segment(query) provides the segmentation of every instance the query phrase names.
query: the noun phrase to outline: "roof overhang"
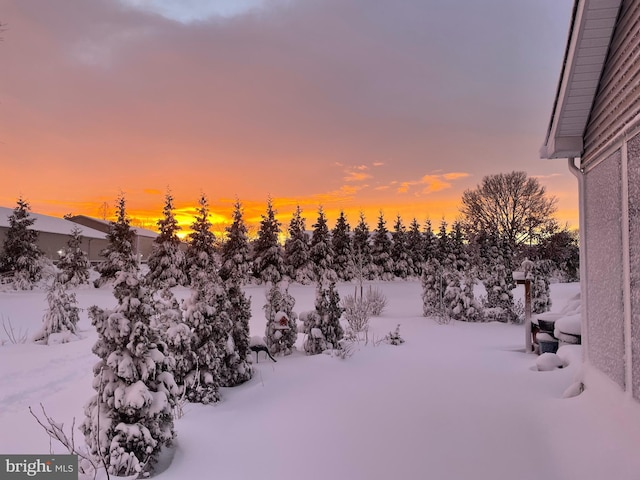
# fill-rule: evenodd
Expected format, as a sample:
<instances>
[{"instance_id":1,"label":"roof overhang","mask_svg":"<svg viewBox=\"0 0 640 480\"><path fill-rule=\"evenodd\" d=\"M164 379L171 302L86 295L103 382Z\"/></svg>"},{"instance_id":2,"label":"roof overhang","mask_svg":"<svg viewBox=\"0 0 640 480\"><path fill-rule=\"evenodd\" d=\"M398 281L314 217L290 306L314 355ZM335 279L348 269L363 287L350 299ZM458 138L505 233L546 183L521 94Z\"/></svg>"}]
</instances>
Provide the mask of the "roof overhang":
<instances>
[{"instance_id":1,"label":"roof overhang","mask_svg":"<svg viewBox=\"0 0 640 480\"><path fill-rule=\"evenodd\" d=\"M540 151L541 158L559 158L580 157L583 152L583 139L611 42L622 0L575 0L566 51L548 131L545 142Z\"/></svg>"}]
</instances>

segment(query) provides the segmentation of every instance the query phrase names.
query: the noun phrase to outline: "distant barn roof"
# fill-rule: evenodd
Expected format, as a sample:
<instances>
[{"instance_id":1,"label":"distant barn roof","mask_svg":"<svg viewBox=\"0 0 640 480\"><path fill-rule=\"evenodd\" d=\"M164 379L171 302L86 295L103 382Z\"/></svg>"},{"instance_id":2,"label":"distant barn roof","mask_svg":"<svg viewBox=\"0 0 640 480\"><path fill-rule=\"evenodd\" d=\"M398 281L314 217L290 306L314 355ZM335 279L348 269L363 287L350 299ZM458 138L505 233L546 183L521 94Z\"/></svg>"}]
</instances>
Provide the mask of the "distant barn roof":
<instances>
[{"instance_id":1,"label":"distant barn roof","mask_svg":"<svg viewBox=\"0 0 640 480\"><path fill-rule=\"evenodd\" d=\"M540 152L541 158L559 158L580 157L583 152L583 138L600 81L622 0L576 0L573 12L565 56L547 136Z\"/></svg>"},{"instance_id":2,"label":"distant barn roof","mask_svg":"<svg viewBox=\"0 0 640 480\"><path fill-rule=\"evenodd\" d=\"M70 217L69 217L71 221L80 224L84 225L87 220L94 228L106 232L108 232L109 227L112 222L83 215L75 215ZM144 228L131 226L131 228L135 234L141 237L155 238L159 236L157 232Z\"/></svg>"},{"instance_id":3,"label":"distant barn roof","mask_svg":"<svg viewBox=\"0 0 640 480\"><path fill-rule=\"evenodd\" d=\"M73 222L62 218L29 212L30 217L36 220L31 227L31 229L42 232L66 235L70 235L74 227L79 228L83 237L90 238L95 238L106 239L105 233ZM12 215L14 208L0 207L0 227L8 228L10 226L8 218Z\"/></svg>"}]
</instances>

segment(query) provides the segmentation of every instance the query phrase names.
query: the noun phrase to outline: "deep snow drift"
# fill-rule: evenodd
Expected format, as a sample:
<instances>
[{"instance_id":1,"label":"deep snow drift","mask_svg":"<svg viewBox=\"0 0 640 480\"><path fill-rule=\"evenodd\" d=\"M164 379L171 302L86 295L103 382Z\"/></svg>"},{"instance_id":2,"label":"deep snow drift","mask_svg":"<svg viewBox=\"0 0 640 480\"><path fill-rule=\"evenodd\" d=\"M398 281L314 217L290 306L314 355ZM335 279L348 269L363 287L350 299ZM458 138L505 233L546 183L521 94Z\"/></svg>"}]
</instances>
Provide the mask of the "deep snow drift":
<instances>
[{"instance_id":1,"label":"deep snow drift","mask_svg":"<svg viewBox=\"0 0 640 480\"><path fill-rule=\"evenodd\" d=\"M602 379L578 397L563 399L562 395L580 372L580 347L564 347L559 353L569 367L545 372L536 371L536 355L525 354L523 326L453 322L444 326L422 316L421 286L417 281L375 282L387 295L388 305L382 316L373 319L369 345L358 344L352 357L344 360L326 355L308 356L301 352L302 334L297 338L298 351L273 363L261 354L253 380L239 387L222 389L223 402L216 405L186 405L184 417L176 421L177 439L174 449L167 451L155 477L162 480L205 479L424 479L617 479L637 479L640 471L640 408ZM0 345L0 453L48 453L50 441L28 412L29 405L39 412L39 403L69 431L74 416L77 424L83 417L83 406L91 396L92 366L98 359L90 352L96 336L87 318L87 307L94 304L107 308L116 304L109 287L75 289L80 306L83 340L59 345L9 344ZM0 292L0 313L5 322L33 334L39 328L46 304L44 291ZM245 289L252 299L251 335L264 335L264 287L250 286ZM295 312L313 309L314 286L291 285L290 292L296 299ZM577 284L551 285L555 311L580 289ZM373 344L398 325L404 345ZM353 285L342 284L340 294L352 293ZM175 290L182 299L189 293L184 288ZM52 445L57 453L64 453L59 445ZM79 431L75 431L77 442L83 442ZM7 337L0 329L0 340Z\"/></svg>"}]
</instances>

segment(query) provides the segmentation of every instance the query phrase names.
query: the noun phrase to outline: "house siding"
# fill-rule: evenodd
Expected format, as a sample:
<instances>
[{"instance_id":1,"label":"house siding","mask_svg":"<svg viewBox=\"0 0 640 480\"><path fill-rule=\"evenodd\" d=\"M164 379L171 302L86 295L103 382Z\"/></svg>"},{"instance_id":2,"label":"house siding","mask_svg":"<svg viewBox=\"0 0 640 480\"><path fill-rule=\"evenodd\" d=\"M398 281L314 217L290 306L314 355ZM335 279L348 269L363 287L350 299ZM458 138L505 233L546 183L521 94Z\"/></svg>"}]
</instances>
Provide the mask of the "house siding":
<instances>
[{"instance_id":1,"label":"house siding","mask_svg":"<svg viewBox=\"0 0 640 480\"><path fill-rule=\"evenodd\" d=\"M582 157L582 166L587 169L590 164L598 160L599 155L626 126L640 114L640 2L629 0L623 0L617 25L611 42L608 59L605 65L584 136L584 153Z\"/></svg>"},{"instance_id":2,"label":"house siding","mask_svg":"<svg viewBox=\"0 0 640 480\"><path fill-rule=\"evenodd\" d=\"M631 241L629 250L630 258L630 282L631 330L632 380L632 391L635 399L640 400L640 135L636 135L628 143L627 151L628 173L629 237Z\"/></svg>"},{"instance_id":3,"label":"house siding","mask_svg":"<svg viewBox=\"0 0 640 480\"><path fill-rule=\"evenodd\" d=\"M586 172L584 185L586 202L585 209L585 239L589 249L586 264L588 279L586 305L587 310L588 356L591 364L606 374L621 387L625 389L625 348L623 294L622 220L622 158L620 150L618 150Z\"/></svg>"}]
</instances>

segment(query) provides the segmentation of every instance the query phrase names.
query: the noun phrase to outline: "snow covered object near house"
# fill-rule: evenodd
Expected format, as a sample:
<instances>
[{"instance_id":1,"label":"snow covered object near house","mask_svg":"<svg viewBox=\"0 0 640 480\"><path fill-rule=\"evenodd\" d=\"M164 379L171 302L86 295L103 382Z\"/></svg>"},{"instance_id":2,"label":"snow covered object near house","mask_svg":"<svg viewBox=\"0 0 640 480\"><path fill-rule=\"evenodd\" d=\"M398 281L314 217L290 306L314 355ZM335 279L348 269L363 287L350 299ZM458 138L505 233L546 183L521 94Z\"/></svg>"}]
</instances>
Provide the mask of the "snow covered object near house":
<instances>
[{"instance_id":1,"label":"snow covered object near house","mask_svg":"<svg viewBox=\"0 0 640 480\"><path fill-rule=\"evenodd\" d=\"M99 336L92 350L101 359L94 367L93 389L97 392L85 406L85 418L80 428L84 435L90 453L99 459L99 463L104 465L110 475L125 476L145 473L151 471L163 446L170 445L175 436L174 431L172 409L175 404L178 388L170 371L172 367L172 358L166 354L167 346L160 341L156 331L150 327L150 320L153 310L150 292L142 283L135 272L123 271L118 273L114 285L114 294L119 303L114 310L104 310L94 306L90 308L89 314Z\"/></svg>"}]
</instances>

